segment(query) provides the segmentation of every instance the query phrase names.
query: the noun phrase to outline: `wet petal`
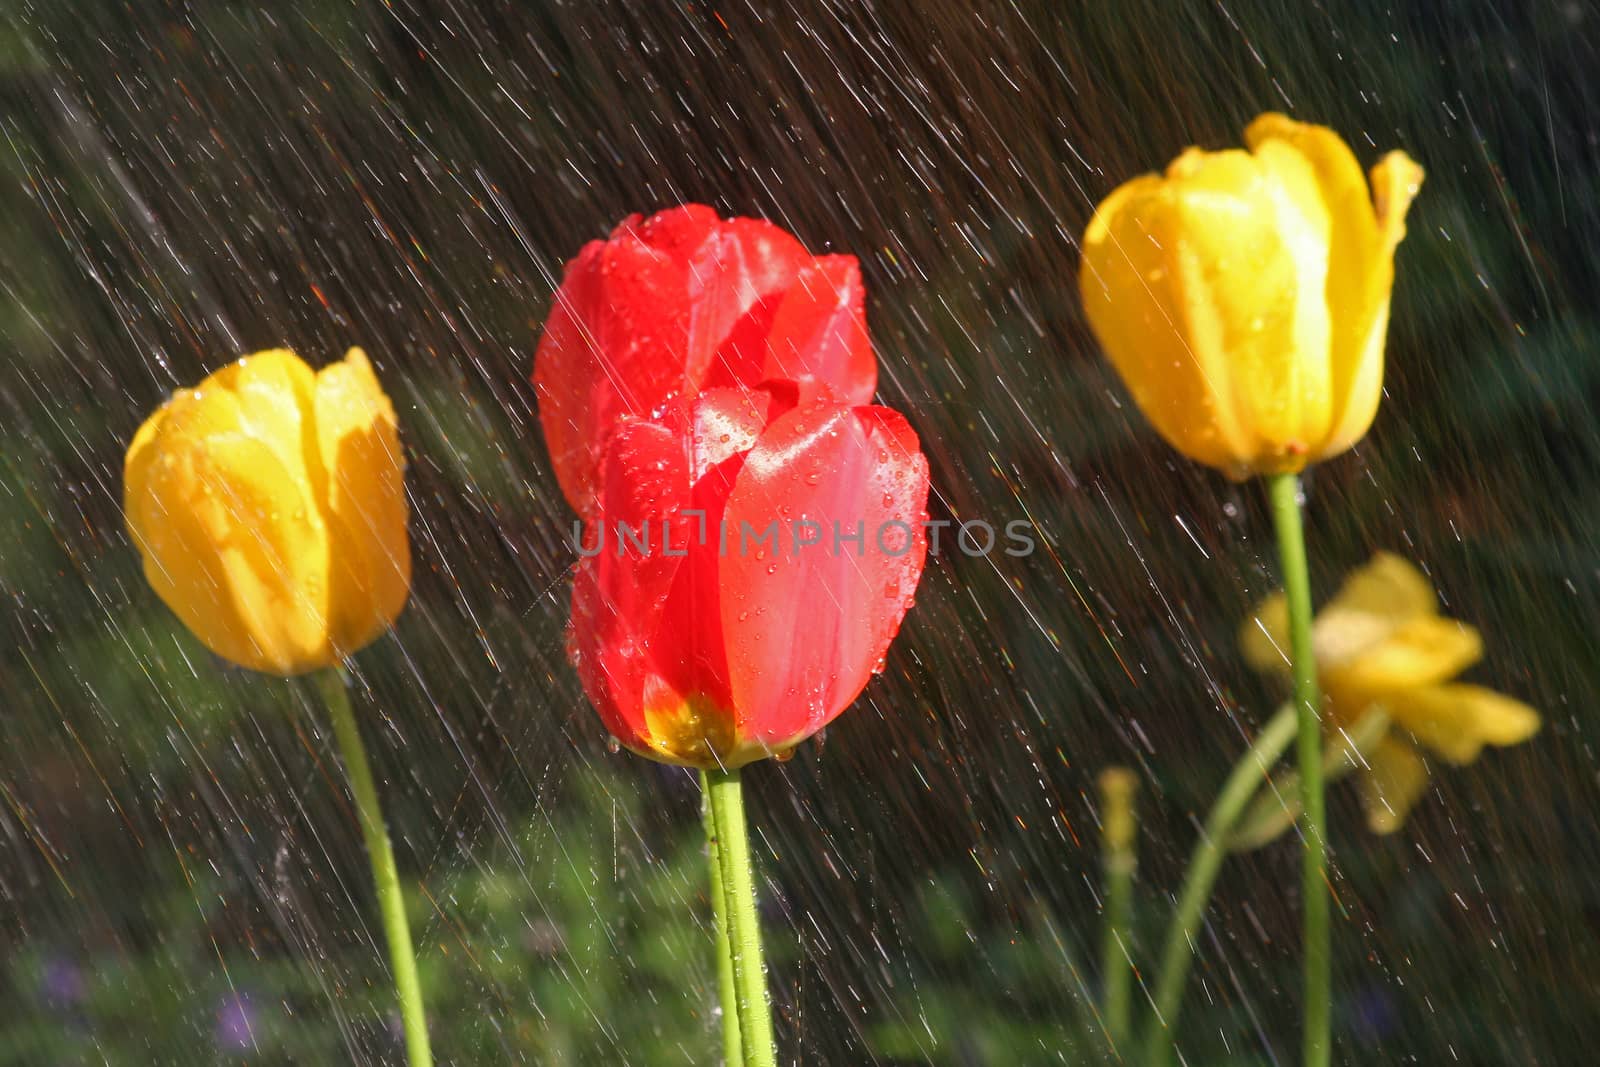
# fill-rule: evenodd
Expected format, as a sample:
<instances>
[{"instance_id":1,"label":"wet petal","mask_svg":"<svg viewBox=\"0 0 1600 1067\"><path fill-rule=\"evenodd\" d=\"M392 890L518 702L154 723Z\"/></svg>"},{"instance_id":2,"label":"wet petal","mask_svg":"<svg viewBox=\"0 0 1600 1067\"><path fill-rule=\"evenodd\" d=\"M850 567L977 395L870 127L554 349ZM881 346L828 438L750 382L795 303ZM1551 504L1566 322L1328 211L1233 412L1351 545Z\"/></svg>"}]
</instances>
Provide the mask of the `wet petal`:
<instances>
[{"instance_id":1,"label":"wet petal","mask_svg":"<svg viewBox=\"0 0 1600 1067\"><path fill-rule=\"evenodd\" d=\"M385 631L401 611L408 597L411 573L403 458L394 409L378 382L362 350L352 348L344 361L324 367L315 378L315 421L321 466L327 473L325 508L332 557L330 607L330 641L344 655L352 654Z\"/></svg>"},{"instance_id":2,"label":"wet petal","mask_svg":"<svg viewBox=\"0 0 1600 1067\"><path fill-rule=\"evenodd\" d=\"M863 286L857 261L852 256L826 256L813 260L800 269L792 283L776 297L769 317L751 316L722 344L705 386L730 385L754 386L769 380L787 380L816 385L841 403L868 404L876 388L876 360L867 335Z\"/></svg>"},{"instance_id":3,"label":"wet petal","mask_svg":"<svg viewBox=\"0 0 1600 1067\"><path fill-rule=\"evenodd\" d=\"M631 229L631 221L620 228L610 241L589 243L569 265L547 318L536 355L534 379L539 399L540 420L558 480L573 509L588 517L595 503L597 477L607 438L621 416L648 417L684 389L684 355L689 336L688 260L664 255ZM673 231L673 240L689 239Z\"/></svg>"},{"instance_id":4,"label":"wet petal","mask_svg":"<svg viewBox=\"0 0 1600 1067\"><path fill-rule=\"evenodd\" d=\"M720 223L688 263L689 334L683 373L693 390L707 383L757 385L764 377L717 377L717 372L730 366L761 367L766 356L766 339L783 298L810 257L793 235L762 219L737 218Z\"/></svg>"},{"instance_id":5,"label":"wet petal","mask_svg":"<svg viewBox=\"0 0 1600 1067\"><path fill-rule=\"evenodd\" d=\"M240 430L272 450L289 476L310 486L313 494L320 500L324 479L322 464L317 450L312 415L315 372L290 350L278 349L251 354L216 372L197 386L195 392L205 395L217 388L231 392L237 401Z\"/></svg>"},{"instance_id":6,"label":"wet petal","mask_svg":"<svg viewBox=\"0 0 1600 1067\"><path fill-rule=\"evenodd\" d=\"M1399 626L1346 661L1326 668L1326 684L1330 690L1340 688L1373 695L1378 699L1389 691L1439 683L1452 678L1482 657L1482 640L1475 629L1455 620L1431 615L1416 618Z\"/></svg>"},{"instance_id":7,"label":"wet petal","mask_svg":"<svg viewBox=\"0 0 1600 1067\"><path fill-rule=\"evenodd\" d=\"M1392 834L1402 827L1407 816L1426 790L1428 783L1428 772L1425 762L1414 746L1400 739L1390 738L1379 744L1371 756L1369 769L1361 776L1361 795L1369 829L1376 834Z\"/></svg>"},{"instance_id":8,"label":"wet petal","mask_svg":"<svg viewBox=\"0 0 1600 1067\"><path fill-rule=\"evenodd\" d=\"M691 506L691 483L685 435L665 422L631 420L618 427L607 449L604 482L596 519L589 523L584 542L585 552L598 551L581 559L574 581L571 630L573 659L588 695L611 733L632 748L647 752L649 743L645 707L678 704L688 697L666 681L656 661L675 662L693 654L697 633L661 634L659 621L683 557L661 552L660 523Z\"/></svg>"},{"instance_id":9,"label":"wet petal","mask_svg":"<svg viewBox=\"0 0 1600 1067\"><path fill-rule=\"evenodd\" d=\"M820 729L855 699L884 655L912 600L926 551L924 528L929 473L913 432L901 416L885 408L817 404L789 412L770 425L745 459L725 511L732 537L751 531L751 539L731 548L720 569L721 607L732 697L741 716L740 735L774 748L784 747ZM754 540L770 527L779 539L768 547ZM861 543L843 540L861 533Z\"/></svg>"},{"instance_id":10,"label":"wet petal","mask_svg":"<svg viewBox=\"0 0 1600 1067\"><path fill-rule=\"evenodd\" d=\"M225 658L252 669L286 676L328 665L335 659L327 641L328 545L324 527L301 484L288 473L273 450L243 432L216 432L217 425L239 424L233 396L219 391L202 405L191 402L173 405L154 439L130 455L126 478L125 512L129 528L143 558L145 574L158 595L209 648ZM204 426L204 435L185 433Z\"/></svg>"},{"instance_id":11,"label":"wet petal","mask_svg":"<svg viewBox=\"0 0 1600 1067\"><path fill-rule=\"evenodd\" d=\"M1321 443L1335 402L1331 363L1332 320L1326 294L1329 283L1332 220L1312 167L1301 153L1280 141L1267 141L1256 148L1255 157L1271 180L1265 182L1266 202L1274 210L1276 231L1294 262L1294 305L1288 331L1289 347L1281 351L1277 360L1243 368L1245 374L1279 373L1285 376L1281 399L1274 398L1254 411L1259 433L1272 442L1291 442L1314 451Z\"/></svg>"},{"instance_id":12,"label":"wet petal","mask_svg":"<svg viewBox=\"0 0 1600 1067\"><path fill-rule=\"evenodd\" d=\"M1259 150L1274 142L1292 147L1311 165L1332 221L1325 294L1331 325L1331 360L1333 411L1318 453L1326 456L1340 453L1364 435L1373 418L1381 393L1389 289L1392 283L1392 243L1385 248L1366 180L1349 145L1330 128L1295 121L1279 114L1265 114L1254 121L1246 131L1246 142Z\"/></svg>"},{"instance_id":13,"label":"wet petal","mask_svg":"<svg viewBox=\"0 0 1600 1067\"><path fill-rule=\"evenodd\" d=\"M1280 153L1273 168L1244 152L1188 153L1170 168L1166 196L1172 207L1171 229L1179 238L1175 255L1189 340L1214 388L1228 397L1252 471L1300 470L1306 462L1308 428L1322 425L1328 403L1328 348L1326 315L1319 299L1326 272L1324 218L1306 219L1300 215L1307 197L1285 192L1294 156ZM1310 184L1310 175L1301 172L1297 186Z\"/></svg>"},{"instance_id":14,"label":"wet petal","mask_svg":"<svg viewBox=\"0 0 1600 1067\"><path fill-rule=\"evenodd\" d=\"M1464 764L1476 758L1484 745L1503 747L1521 743L1534 735L1541 725L1538 712L1526 704L1484 687L1468 684L1450 684L1416 688L1393 694L1384 702L1397 725L1409 731L1420 742L1452 763Z\"/></svg>"},{"instance_id":15,"label":"wet petal","mask_svg":"<svg viewBox=\"0 0 1600 1067\"><path fill-rule=\"evenodd\" d=\"M1391 553L1380 552L1366 565L1352 573L1315 619L1313 638L1318 662L1325 669L1338 669L1385 640L1408 621L1436 613L1436 596L1429 581L1413 564Z\"/></svg>"},{"instance_id":16,"label":"wet petal","mask_svg":"<svg viewBox=\"0 0 1600 1067\"><path fill-rule=\"evenodd\" d=\"M705 748L726 757L739 739L735 724L721 609L719 577L726 554L737 549L737 531L727 531L725 510L739 471L779 402L768 389L725 388L709 390L696 399L684 431L692 461L691 508L700 514L678 517L672 538L673 550L686 553L676 571L659 620L656 667L675 692L691 694L689 706L677 701L661 721L680 738L693 736L696 729L706 733Z\"/></svg>"},{"instance_id":17,"label":"wet petal","mask_svg":"<svg viewBox=\"0 0 1600 1067\"><path fill-rule=\"evenodd\" d=\"M1227 366L1218 364L1219 352L1196 352L1189 331L1176 255L1181 236L1170 203L1163 198L1164 181L1156 175L1144 175L1119 186L1099 205L1085 233L1079 283L1085 311L1099 341L1140 409L1167 442L1190 458L1225 471L1236 465L1245 450L1228 387Z\"/></svg>"}]
</instances>

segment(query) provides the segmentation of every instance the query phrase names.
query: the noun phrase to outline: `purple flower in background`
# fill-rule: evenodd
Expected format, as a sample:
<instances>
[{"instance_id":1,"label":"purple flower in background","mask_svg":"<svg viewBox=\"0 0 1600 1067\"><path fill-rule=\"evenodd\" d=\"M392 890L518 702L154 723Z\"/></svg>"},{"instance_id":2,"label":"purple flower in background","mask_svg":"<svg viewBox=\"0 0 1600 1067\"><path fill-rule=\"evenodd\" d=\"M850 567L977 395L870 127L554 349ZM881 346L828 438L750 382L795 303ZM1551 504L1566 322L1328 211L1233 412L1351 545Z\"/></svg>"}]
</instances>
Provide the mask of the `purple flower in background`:
<instances>
[{"instance_id":1,"label":"purple flower in background","mask_svg":"<svg viewBox=\"0 0 1600 1067\"><path fill-rule=\"evenodd\" d=\"M1344 1010L1348 1020L1348 1028L1359 1044L1369 1048L1381 1045L1394 1032L1399 1021L1399 1012L1392 993L1382 985L1373 984L1356 991Z\"/></svg>"},{"instance_id":2,"label":"purple flower in background","mask_svg":"<svg viewBox=\"0 0 1600 1067\"><path fill-rule=\"evenodd\" d=\"M243 1051L255 1047L256 1012L247 993L232 992L220 998L216 1009L213 1033L214 1042L219 1049L227 1051Z\"/></svg>"},{"instance_id":3,"label":"purple flower in background","mask_svg":"<svg viewBox=\"0 0 1600 1067\"><path fill-rule=\"evenodd\" d=\"M52 955L42 963L39 978L39 993L46 1006L58 1009L69 1009L78 1005L84 998L87 984L82 970L76 962L69 957L60 955Z\"/></svg>"}]
</instances>

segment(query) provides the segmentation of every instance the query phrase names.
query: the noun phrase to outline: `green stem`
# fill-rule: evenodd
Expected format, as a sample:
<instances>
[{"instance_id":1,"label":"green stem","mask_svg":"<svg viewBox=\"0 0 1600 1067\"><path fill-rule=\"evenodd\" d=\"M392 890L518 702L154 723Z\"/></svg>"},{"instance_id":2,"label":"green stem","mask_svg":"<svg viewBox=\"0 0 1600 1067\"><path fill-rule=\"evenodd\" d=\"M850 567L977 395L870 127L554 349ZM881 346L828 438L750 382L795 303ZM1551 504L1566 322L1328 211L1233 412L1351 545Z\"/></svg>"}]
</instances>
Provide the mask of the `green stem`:
<instances>
[{"instance_id":1,"label":"green stem","mask_svg":"<svg viewBox=\"0 0 1600 1067\"><path fill-rule=\"evenodd\" d=\"M1331 1054L1331 948L1325 831L1326 827L1321 743L1320 702L1312 643L1312 603L1301 514L1299 477L1293 473L1270 476L1268 482L1289 613L1289 633L1298 724L1297 750L1302 802L1303 987L1303 1067L1328 1067Z\"/></svg>"},{"instance_id":2,"label":"green stem","mask_svg":"<svg viewBox=\"0 0 1600 1067\"><path fill-rule=\"evenodd\" d=\"M729 922L725 950L733 976L741 1050L745 1067L776 1067L776 1055L763 961L752 864L745 822L740 774L737 770L705 772L706 795L715 831L715 847Z\"/></svg>"},{"instance_id":3,"label":"green stem","mask_svg":"<svg viewBox=\"0 0 1600 1067\"><path fill-rule=\"evenodd\" d=\"M349 700L346 676L342 668L332 668L317 672L315 681L331 716L369 856L384 927L411 1067L431 1067L432 1061L422 996L398 872L383 818L369 762Z\"/></svg>"},{"instance_id":4,"label":"green stem","mask_svg":"<svg viewBox=\"0 0 1600 1067\"><path fill-rule=\"evenodd\" d=\"M1101 773L1099 780L1102 812L1102 852L1105 881L1105 904L1101 956L1101 967L1106 1031L1115 1049L1123 1046L1129 1038L1131 1024L1133 967L1131 938L1134 879L1137 865L1136 815L1133 801L1138 781L1127 768L1113 767Z\"/></svg>"},{"instance_id":5,"label":"green stem","mask_svg":"<svg viewBox=\"0 0 1600 1067\"><path fill-rule=\"evenodd\" d=\"M1159 967L1154 1016L1146 1040L1151 1067L1168 1063L1194 948L1219 869L1229 850L1231 831L1272 768L1297 732L1295 708L1286 705L1272 717L1231 771L1205 820L1202 834L1192 853L1176 910L1168 928Z\"/></svg>"},{"instance_id":6,"label":"green stem","mask_svg":"<svg viewBox=\"0 0 1600 1067\"><path fill-rule=\"evenodd\" d=\"M707 774L702 771L700 777L703 795L703 820L708 849L710 893L714 919L720 1001L721 1005L724 1060L727 1067L739 1067L743 1059L733 958L730 947L729 922L730 914L721 871L720 850L714 813L710 800L711 788Z\"/></svg>"}]
</instances>

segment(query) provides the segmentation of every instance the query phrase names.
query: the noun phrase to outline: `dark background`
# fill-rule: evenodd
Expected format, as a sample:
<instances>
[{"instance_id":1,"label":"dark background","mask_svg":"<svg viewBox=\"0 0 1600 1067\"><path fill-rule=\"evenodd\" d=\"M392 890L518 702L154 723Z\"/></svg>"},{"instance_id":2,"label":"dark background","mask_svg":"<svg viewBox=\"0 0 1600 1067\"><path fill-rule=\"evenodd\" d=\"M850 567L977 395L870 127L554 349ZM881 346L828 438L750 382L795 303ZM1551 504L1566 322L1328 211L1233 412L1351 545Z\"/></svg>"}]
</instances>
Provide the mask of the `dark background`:
<instances>
[{"instance_id":1,"label":"dark background","mask_svg":"<svg viewBox=\"0 0 1600 1067\"><path fill-rule=\"evenodd\" d=\"M1440 773L1403 834L1372 838L1346 785L1333 794L1339 1061L1572 1065L1597 1046L1600 559L1600 309L1600 11L1585 3L935 3L819 4L1 2L0 31L0 1064L400 1063L363 854L324 718L309 687L230 669L185 634L144 583L120 518L122 449L165 395L249 351L288 344L317 365L363 345L397 404L408 451L416 582L396 633L359 655L360 705L412 904L442 1062L707 1063L715 1057L714 985L693 779L608 750L562 653L571 521L546 463L528 381L538 329L565 260L624 216L692 200L781 222L813 248L861 257L885 401L907 412L933 464L936 517L1033 520L1049 541L1031 558L939 559L880 677L850 713L790 763L752 768L749 782L782 1044L792 1062L1117 1063L1092 1017L1099 916L1094 775L1109 763L1133 765L1142 780L1141 941L1147 968L1209 797L1280 694L1246 669L1233 643L1238 622L1275 581L1262 493L1185 463L1153 438L1096 352L1076 301L1077 238L1100 196L1192 143L1221 148L1266 108L1335 126L1367 164L1402 146L1429 172L1399 258L1386 399L1367 441L1309 477L1310 549L1319 597L1380 547L1417 559L1490 648L1472 677L1540 707L1547 727L1531 744ZM1297 853L1286 839L1226 865L1191 986L1181 1046L1189 1063L1292 1063L1297 1045Z\"/></svg>"}]
</instances>

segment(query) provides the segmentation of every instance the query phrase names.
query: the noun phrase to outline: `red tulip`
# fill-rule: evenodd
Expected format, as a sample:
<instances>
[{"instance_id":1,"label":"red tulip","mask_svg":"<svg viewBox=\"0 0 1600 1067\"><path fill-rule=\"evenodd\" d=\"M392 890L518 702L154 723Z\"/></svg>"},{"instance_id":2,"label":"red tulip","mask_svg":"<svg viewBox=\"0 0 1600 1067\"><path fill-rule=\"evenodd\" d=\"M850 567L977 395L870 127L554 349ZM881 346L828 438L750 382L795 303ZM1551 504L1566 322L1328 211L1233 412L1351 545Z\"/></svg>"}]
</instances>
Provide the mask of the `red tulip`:
<instances>
[{"instance_id":1,"label":"red tulip","mask_svg":"<svg viewBox=\"0 0 1600 1067\"><path fill-rule=\"evenodd\" d=\"M825 396L801 402L796 385L785 383L761 389L711 388L659 419L624 419L609 440L600 490L573 592L571 650L586 690L612 734L636 752L673 764L729 769L788 750L823 727L854 701L881 662L912 600L924 564L928 466L909 423L890 408L842 404ZM644 528L646 543L617 534Z\"/></svg>"},{"instance_id":2,"label":"red tulip","mask_svg":"<svg viewBox=\"0 0 1600 1067\"><path fill-rule=\"evenodd\" d=\"M646 218L628 217L607 240L590 242L568 265L537 350L534 376L543 430L561 488L577 512L588 517L598 494L597 476L607 437L623 416L652 417L676 399L691 399L704 389L782 379L799 383L805 400L822 384L844 403L868 404L876 388L876 368L865 325L862 284L856 259L850 256L811 256L795 238L767 221L743 218L722 221L709 206L687 205Z\"/></svg>"}]
</instances>

